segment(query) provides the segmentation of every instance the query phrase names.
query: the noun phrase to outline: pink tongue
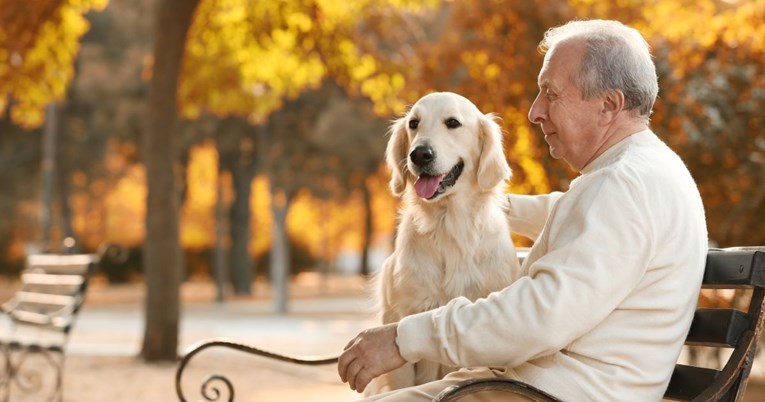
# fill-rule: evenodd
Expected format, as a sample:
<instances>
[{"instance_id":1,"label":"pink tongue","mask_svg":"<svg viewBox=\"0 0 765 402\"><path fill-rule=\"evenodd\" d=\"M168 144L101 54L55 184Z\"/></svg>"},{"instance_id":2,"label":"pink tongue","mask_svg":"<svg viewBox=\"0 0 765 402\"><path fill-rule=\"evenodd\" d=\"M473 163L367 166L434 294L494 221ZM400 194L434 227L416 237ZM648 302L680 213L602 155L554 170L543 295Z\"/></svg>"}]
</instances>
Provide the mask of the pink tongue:
<instances>
[{"instance_id":1,"label":"pink tongue","mask_svg":"<svg viewBox=\"0 0 765 402\"><path fill-rule=\"evenodd\" d=\"M440 183L446 175L432 176L427 175L423 175L418 178L414 185L417 195L422 198L428 199L432 197L436 192L438 188Z\"/></svg>"}]
</instances>

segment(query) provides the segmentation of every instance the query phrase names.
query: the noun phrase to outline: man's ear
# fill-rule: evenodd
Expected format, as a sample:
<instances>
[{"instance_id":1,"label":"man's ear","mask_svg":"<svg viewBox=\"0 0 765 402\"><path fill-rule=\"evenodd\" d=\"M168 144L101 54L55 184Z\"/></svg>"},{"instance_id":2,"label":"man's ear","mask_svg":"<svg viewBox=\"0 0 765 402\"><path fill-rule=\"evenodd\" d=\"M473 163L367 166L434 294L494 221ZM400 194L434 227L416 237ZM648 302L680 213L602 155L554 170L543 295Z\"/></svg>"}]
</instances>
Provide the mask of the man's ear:
<instances>
[{"instance_id":1,"label":"man's ear","mask_svg":"<svg viewBox=\"0 0 765 402\"><path fill-rule=\"evenodd\" d=\"M407 163L409 143L406 128L406 115L394 121L391 125L389 131L390 136L386 150L386 163L391 172L390 188L394 196L401 196L406 188L406 179L408 174Z\"/></svg>"},{"instance_id":2,"label":"man's ear","mask_svg":"<svg viewBox=\"0 0 765 402\"><path fill-rule=\"evenodd\" d=\"M491 189L502 181L510 178L511 174L511 170L506 160L503 149L502 140L502 131L493 114L488 114L480 118L481 153L478 161L477 180L480 187L485 190Z\"/></svg>"},{"instance_id":3,"label":"man's ear","mask_svg":"<svg viewBox=\"0 0 765 402\"><path fill-rule=\"evenodd\" d=\"M608 90L602 95L601 110L601 119L603 123L607 124L614 120L619 113L624 109L625 103L625 98L623 92L619 90Z\"/></svg>"}]
</instances>

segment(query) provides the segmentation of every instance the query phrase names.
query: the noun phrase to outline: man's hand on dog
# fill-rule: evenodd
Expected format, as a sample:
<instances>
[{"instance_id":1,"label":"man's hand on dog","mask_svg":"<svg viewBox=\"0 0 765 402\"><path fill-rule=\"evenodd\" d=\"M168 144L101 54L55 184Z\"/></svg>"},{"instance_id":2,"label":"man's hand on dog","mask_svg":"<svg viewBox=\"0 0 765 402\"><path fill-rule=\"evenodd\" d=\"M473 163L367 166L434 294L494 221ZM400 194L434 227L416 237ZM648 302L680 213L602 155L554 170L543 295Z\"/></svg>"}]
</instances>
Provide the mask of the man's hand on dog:
<instances>
[{"instance_id":1,"label":"man's hand on dog","mask_svg":"<svg viewBox=\"0 0 765 402\"><path fill-rule=\"evenodd\" d=\"M363 331L348 343L338 361L338 372L342 381L347 382L352 390L362 393L371 380L378 376L403 366L406 362L401 356L395 341L397 333L397 323L393 323Z\"/></svg>"}]
</instances>

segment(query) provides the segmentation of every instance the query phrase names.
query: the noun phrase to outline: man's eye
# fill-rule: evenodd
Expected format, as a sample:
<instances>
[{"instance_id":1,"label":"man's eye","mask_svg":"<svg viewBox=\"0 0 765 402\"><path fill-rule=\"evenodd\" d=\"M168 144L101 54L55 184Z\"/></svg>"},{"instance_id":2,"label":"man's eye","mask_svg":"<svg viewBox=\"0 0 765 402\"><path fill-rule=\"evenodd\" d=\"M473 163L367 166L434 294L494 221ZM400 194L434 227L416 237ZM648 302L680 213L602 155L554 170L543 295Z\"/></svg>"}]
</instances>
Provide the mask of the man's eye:
<instances>
[{"instance_id":1,"label":"man's eye","mask_svg":"<svg viewBox=\"0 0 765 402\"><path fill-rule=\"evenodd\" d=\"M457 128L461 126L461 124L457 119L453 118L449 118L445 121L445 125L450 129L452 129Z\"/></svg>"},{"instance_id":2,"label":"man's eye","mask_svg":"<svg viewBox=\"0 0 765 402\"><path fill-rule=\"evenodd\" d=\"M549 91L545 91L545 97L550 100L556 98L556 94L554 92L547 90Z\"/></svg>"},{"instance_id":3,"label":"man's eye","mask_svg":"<svg viewBox=\"0 0 765 402\"><path fill-rule=\"evenodd\" d=\"M419 120L417 119L410 119L408 123L409 128L413 130L417 128L419 124Z\"/></svg>"}]
</instances>

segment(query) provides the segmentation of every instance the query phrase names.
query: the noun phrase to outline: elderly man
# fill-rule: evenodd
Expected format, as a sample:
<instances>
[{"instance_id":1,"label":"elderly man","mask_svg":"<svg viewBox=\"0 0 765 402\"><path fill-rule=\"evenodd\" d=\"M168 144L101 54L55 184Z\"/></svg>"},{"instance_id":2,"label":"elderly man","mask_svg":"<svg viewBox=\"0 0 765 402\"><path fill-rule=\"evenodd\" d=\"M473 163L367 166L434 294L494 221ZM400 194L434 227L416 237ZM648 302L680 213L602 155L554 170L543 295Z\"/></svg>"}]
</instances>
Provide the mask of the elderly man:
<instances>
[{"instance_id":1,"label":"elderly man","mask_svg":"<svg viewBox=\"0 0 765 402\"><path fill-rule=\"evenodd\" d=\"M522 267L525 275L508 287L473 303L460 297L441 308L407 317L397 323L364 331L349 343L338 364L339 377L361 392L372 378L409 362L425 359L464 368L438 381L375 396L374 401L428 401L449 385L466 379L499 376L522 380L564 400L615 400L660 401L691 323L708 247L704 210L696 184L682 161L648 127L648 120L658 91L657 78L647 43L638 32L615 21L574 21L548 31L539 47L546 55L538 78L539 92L528 115L532 123L540 125L552 157L564 160L580 173L566 192L534 196L510 195L510 220L512 229L536 241ZM483 400L507 400L506 396L486 395Z\"/></svg>"}]
</instances>

